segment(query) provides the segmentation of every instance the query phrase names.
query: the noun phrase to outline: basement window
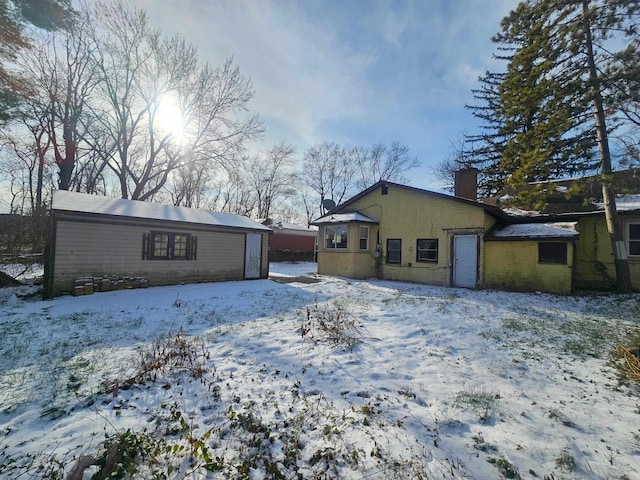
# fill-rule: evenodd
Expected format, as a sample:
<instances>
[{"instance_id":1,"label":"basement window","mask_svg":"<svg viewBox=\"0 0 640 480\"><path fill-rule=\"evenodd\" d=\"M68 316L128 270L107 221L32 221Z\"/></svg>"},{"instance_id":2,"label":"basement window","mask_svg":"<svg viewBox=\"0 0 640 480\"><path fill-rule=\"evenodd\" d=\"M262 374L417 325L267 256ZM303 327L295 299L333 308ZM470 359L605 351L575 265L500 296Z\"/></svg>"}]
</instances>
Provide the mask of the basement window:
<instances>
[{"instance_id":1,"label":"basement window","mask_svg":"<svg viewBox=\"0 0 640 480\"><path fill-rule=\"evenodd\" d=\"M196 260L196 255L197 237L192 236L191 234L170 232L153 231L147 234L143 234L143 247L142 258L153 260Z\"/></svg>"},{"instance_id":2,"label":"basement window","mask_svg":"<svg viewBox=\"0 0 640 480\"><path fill-rule=\"evenodd\" d=\"M540 242L538 245L538 263L545 264L560 264L567 265L567 242Z\"/></svg>"},{"instance_id":3,"label":"basement window","mask_svg":"<svg viewBox=\"0 0 640 480\"><path fill-rule=\"evenodd\" d=\"M636 224L628 224L628 247L629 255L640 256L640 223Z\"/></svg>"}]
</instances>

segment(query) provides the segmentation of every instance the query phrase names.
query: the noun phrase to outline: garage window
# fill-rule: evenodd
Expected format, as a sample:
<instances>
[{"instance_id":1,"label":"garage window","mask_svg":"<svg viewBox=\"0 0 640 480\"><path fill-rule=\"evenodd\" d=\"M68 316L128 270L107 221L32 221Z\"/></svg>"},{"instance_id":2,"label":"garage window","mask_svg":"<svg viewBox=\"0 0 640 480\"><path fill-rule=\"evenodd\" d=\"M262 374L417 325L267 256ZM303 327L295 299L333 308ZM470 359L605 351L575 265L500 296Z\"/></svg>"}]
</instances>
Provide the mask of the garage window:
<instances>
[{"instance_id":1,"label":"garage window","mask_svg":"<svg viewBox=\"0 0 640 480\"><path fill-rule=\"evenodd\" d=\"M196 256L197 238L190 234L184 233L153 231L147 234L143 234L143 247L142 258L153 260L195 260Z\"/></svg>"},{"instance_id":2,"label":"garage window","mask_svg":"<svg viewBox=\"0 0 640 480\"><path fill-rule=\"evenodd\" d=\"M538 262L542 264L567 264L567 242L540 242L538 245Z\"/></svg>"}]
</instances>

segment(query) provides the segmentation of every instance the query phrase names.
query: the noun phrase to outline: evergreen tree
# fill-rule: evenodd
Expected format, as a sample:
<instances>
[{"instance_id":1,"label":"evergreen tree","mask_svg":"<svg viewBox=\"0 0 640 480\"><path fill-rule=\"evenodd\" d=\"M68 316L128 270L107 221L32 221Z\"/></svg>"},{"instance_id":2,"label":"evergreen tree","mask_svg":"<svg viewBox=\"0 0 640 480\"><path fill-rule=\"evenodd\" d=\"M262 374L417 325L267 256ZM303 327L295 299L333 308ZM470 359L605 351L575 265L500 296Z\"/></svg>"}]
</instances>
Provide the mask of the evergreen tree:
<instances>
[{"instance_id":1,"label":"evergreen tree","mask_svg":"<svg viewBox=\"0 0 640 480\"><path fill-rule=\"evenodd\" d=\"M25 30L30 26L48 30L54 30L67 27L72 18L71 0L0 0L0 121L5 121L14 113L22 95L29 92L30 86L27 81L14 71L10 65L16 58L18 51L30 47L30 42Z\"/></svg>"},{"instance_id":2,"label":"evergreen tree","mask_svg":"<svg viewBox=\"0 0 640 480\"><path fill-rule=\"evenodd\" d=\"M640 17L640 3L630 0L532 0L519 4L516 10L502 20L501 31L493 40L498 44L499 58L507 61L506 72L499 74L488 74L481 78L484 88L474 94L484 105L471 108L475 116L488 122L489 131L474 138L480 145L474 152L475 162L497 191L504 184L517 187L529 182L587 173L597 167L602 174L605 211L616 261L617 285L620 291L630 291L628 266L615 205L615 194L608 180L612 165L608 136L630 120L624 110L637 94L628 88L627 80L634 81L637 67L638 33L635 25ZM624 45L618 54L612 50L615 45Z\"/></svg>"},{"instance_id":3,"label":"evergreen tree","mask_svg":"<svg viewBox=\"0 0 640 480\"><path fill-rule=\"evenodd\" d=\"M563 68L562 48L555 37L554 26L546 10L538 5L523 2L502 21L502 31L492 39L499 45L496 57L507 62L506 72L500 73L489 72L481 78L482 88L474 91L474 96L482 105L469 107L474 115L484 121L484 133L469 138L475 146L472 155L475 164L482 172L481 188L485 194L496 194L508 186L515 190L527 183L584 173L597 168L593 148L595 137L593 130L585 127L584 120L590 116L590 107L587 101L584 81Z\"/></svg>"}]
</instances>

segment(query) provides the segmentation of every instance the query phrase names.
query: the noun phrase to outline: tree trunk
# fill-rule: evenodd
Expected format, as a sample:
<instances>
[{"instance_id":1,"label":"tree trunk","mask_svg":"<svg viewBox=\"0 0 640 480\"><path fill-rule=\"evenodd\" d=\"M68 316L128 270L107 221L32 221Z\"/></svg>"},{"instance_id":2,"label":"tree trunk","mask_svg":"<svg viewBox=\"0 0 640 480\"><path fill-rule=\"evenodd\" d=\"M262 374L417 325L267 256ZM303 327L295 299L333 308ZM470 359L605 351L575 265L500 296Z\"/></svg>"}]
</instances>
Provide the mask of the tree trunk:
<instances>
[{"instance_id":1,"label":"tree trunk","mask_svg":"<svg viewBox=\"0 0 640 480\"><path fill-rule=\"evenodd\" d=\"M40 211L42 207L42 199L43 183L44 167L45 155L45 151L38 151L38 162L37 179L36 194L35 207L35 211Z\"/></svg>"},{"instance_id":2,"label":"tree trunk","mask_svg":"<svg viewBox=\"0 0 640 480\"><path fill-rule=\"evenodd\" d=\"M611 177L612 169L605 115L597 70L595 63L589 15L589 0L582 0L585 33L587 60L589 71L589 78L593 92L594 114L596 131L602 174L602 189L606 222L611 241L614 256L616 275L616 290L620 293L628 293L632 291L628 257L622 231L622 226L618 216L614 192L611 187Z\"/></svg>"}]
</instances>

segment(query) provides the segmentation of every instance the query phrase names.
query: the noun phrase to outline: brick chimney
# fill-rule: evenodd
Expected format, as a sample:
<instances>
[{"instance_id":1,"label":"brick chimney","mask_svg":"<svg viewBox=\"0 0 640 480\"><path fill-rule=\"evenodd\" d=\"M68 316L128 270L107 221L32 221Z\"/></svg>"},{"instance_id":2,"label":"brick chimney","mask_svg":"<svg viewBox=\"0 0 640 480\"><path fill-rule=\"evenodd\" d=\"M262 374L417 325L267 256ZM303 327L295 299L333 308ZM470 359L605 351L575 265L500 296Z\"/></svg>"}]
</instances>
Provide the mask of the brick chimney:
<instances>
[{"instance_id":1,"label":"brick chimney","mask_svg":"<svg viewBox=\"0 0 640 480\"><path fill-rule=\"evenodd\" d=\"M477 178L478 170L475 168L464 168L455 172L454 191L455 196L477 201Z\"/></svg>"}]
</instances>

